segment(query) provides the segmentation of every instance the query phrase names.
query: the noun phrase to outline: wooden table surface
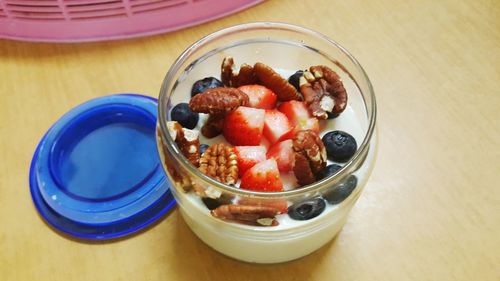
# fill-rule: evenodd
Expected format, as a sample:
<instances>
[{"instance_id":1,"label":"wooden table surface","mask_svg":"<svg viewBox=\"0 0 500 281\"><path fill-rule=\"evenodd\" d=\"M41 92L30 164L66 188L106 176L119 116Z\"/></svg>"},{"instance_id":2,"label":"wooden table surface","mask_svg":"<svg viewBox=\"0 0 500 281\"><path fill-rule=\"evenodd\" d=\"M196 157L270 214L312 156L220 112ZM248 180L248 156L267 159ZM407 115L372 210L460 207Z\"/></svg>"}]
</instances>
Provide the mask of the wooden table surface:
<instances>
[{"instance_id":1,"label":"wooden table surface","mask_svg":"<svg viewBox=\"0 0 500 281\"><path fill-rule=\"evenodd\" d=\"M336 280L500 280L500 2L496 0L484 1L427 0L413 1L386 0L364 1L276 1L269 1L234 15L202 25L167 34L140 39L86 44L40 44L0 41L0 280ZM84 243L65 238L51 230L39 217L31 201L28 184L28 170L33 151L44 132L68 109L91 98L119 92L134 92L157 96L164 75L177 56L195 40L217 29L244 22L268 20L296 23L319 31L334 39L351 51L364 67L372 81L377 95L379 147L376 165L368 184L341 233L333 241L307 257L288 263L267 266L247 264L230 259L210 249L190 231L176 210L150 229L131 238L109 243Z\"/></svg>"}]
</instances>

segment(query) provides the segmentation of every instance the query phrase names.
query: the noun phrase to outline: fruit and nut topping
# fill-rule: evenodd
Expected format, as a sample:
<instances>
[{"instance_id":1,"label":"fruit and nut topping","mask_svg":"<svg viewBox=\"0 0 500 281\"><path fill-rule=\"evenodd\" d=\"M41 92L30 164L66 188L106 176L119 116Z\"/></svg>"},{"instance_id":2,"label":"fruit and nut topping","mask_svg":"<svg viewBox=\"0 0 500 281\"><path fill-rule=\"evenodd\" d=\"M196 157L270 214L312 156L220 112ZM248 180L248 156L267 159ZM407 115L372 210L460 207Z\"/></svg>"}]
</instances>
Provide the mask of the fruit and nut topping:
<instances>
[{"instance_id":1,"label":"fruit and nut topping","mask_svg":"<svg viewBox=\"0 0 500 281\"><path fill-rule=\"evenodd\" d=\"M319 65L310 67L306 70L298 70L286 79L265 63L258 62L252 65L244 63L237 69L233 57L227 57L222 60L220 78L208 77L198 80L192 85L190 102L175 104L170 113L171 121L167 123L170 135L183 155L202 173L220 182L237 188L260 192L279 192L309 185L335 174L343 167L336 163L343 163L352 158L358 148L354 137L343 131L325 132L322 127L343 112L347 105L347 92L338 74L327 66ZM230 197L215 187L201 187L193 183L192 190L198 195L215 218L257 226L278 226L277 215L287 215L294 220L309 220L318 216L326 209L326 203L333 205L340 203L352 193L357 183L356 177L352 176L345 181L330 188L321 195L293 203L286 200L263 202L249 198ZM199 134L198 127L206 143L200 145Z\"/></svg>"}]
</instances>

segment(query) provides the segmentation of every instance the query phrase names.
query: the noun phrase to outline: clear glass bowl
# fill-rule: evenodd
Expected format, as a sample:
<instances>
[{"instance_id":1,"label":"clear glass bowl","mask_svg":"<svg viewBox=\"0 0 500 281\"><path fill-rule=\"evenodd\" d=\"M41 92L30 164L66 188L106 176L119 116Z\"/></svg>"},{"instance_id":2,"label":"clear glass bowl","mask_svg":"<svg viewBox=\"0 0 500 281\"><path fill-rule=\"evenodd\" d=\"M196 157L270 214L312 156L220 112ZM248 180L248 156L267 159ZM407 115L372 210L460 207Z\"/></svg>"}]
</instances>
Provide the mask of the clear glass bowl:
<instances>
[{"instance_id":1,"label":"clear glass bowl","mask_svg":"<svg viewBox=\"0 0 500 281\"><path fill-rule=\"evenodd\" d=\"M289 24L265 22L259 22L234 26L213 33L199 40L182 53L169 70L163 82L159 99L158 145L164 167L174 187L172 191L185 221L197 236L212 248L226 255L243 261L261 263L277 263L295 259L311 253L329 241L339 232L365 184L374 165L376 146L375 128L376 108L374 92L366 74L357 61L341 46L323 35L311 30ZM282 192L254 192L223 184L199 172L180 152L168 132L167 121L171 121L169 113L172 107L181 102L189 102L191 86L197 80L210 76L219 77L222 58L232 55L236 64L262 62L287 75L299 69L305 69L313 65L325 65L339 73L349 97L347 109L338 118L320 121L321 136L333 129L340 129L354 136L358 144L357 153L333 175L310 185ZM211 215L210 211L199 196L213 196L231 200L232 204L269 205L285 203L289 206L313 198L326 197L348 183L357 184L353 191L334 203L327 202L325 210L315 218L300 221L292 219L286 214L276 216L279 226L254 226L222 220Z\"/></svg>"}]
</instances>

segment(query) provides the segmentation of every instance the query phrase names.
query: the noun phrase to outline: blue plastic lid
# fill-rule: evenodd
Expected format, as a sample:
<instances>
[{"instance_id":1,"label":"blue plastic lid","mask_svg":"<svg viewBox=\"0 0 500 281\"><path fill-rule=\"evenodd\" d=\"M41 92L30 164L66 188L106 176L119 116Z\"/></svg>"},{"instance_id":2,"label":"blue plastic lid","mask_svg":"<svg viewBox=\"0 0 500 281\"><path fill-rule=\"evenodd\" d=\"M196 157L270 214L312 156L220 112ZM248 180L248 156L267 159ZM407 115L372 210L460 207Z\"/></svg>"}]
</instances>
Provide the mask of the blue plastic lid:
<instances>
[{"instance_id":1,"label":"blue plastic lid","mask_svg":"<svg viewBox=\"0 0 500 281\"><path fill-rule=\"evenodd\" d=\"M47 132L38 145L32 160L30 171L30 187L34 203L42 217L50 224L59 230L76 237L90 239L102 239L115 238L140 230L159 218L176 204L170 192L170 184L162 168L156 144L157 100L150 97L133 94L118 94L94 99L78 106L61 117Z\"/></svg>"}]
</instances>

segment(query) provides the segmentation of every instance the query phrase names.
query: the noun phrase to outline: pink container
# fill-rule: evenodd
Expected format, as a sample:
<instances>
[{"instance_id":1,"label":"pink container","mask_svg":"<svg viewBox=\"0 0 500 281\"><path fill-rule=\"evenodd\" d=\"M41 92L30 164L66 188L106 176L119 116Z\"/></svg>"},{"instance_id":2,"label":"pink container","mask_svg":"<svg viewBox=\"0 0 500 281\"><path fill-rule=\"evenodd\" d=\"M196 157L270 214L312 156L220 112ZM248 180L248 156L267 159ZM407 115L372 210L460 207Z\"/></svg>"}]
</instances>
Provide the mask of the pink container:
<instances>
[{"instance_id":1,"label":"pink container","mask_svg":"<svg viewBox=\"0 0 500 281\"><path fill-rule=\"evenodd\" d=\"M263 1L264 0L0 0L0 38L28 41L59 42L72 42L95 41L126 38L150 35L171 31L198 24L228 15L244 9Z\"/></svg>"}]
</instances>

